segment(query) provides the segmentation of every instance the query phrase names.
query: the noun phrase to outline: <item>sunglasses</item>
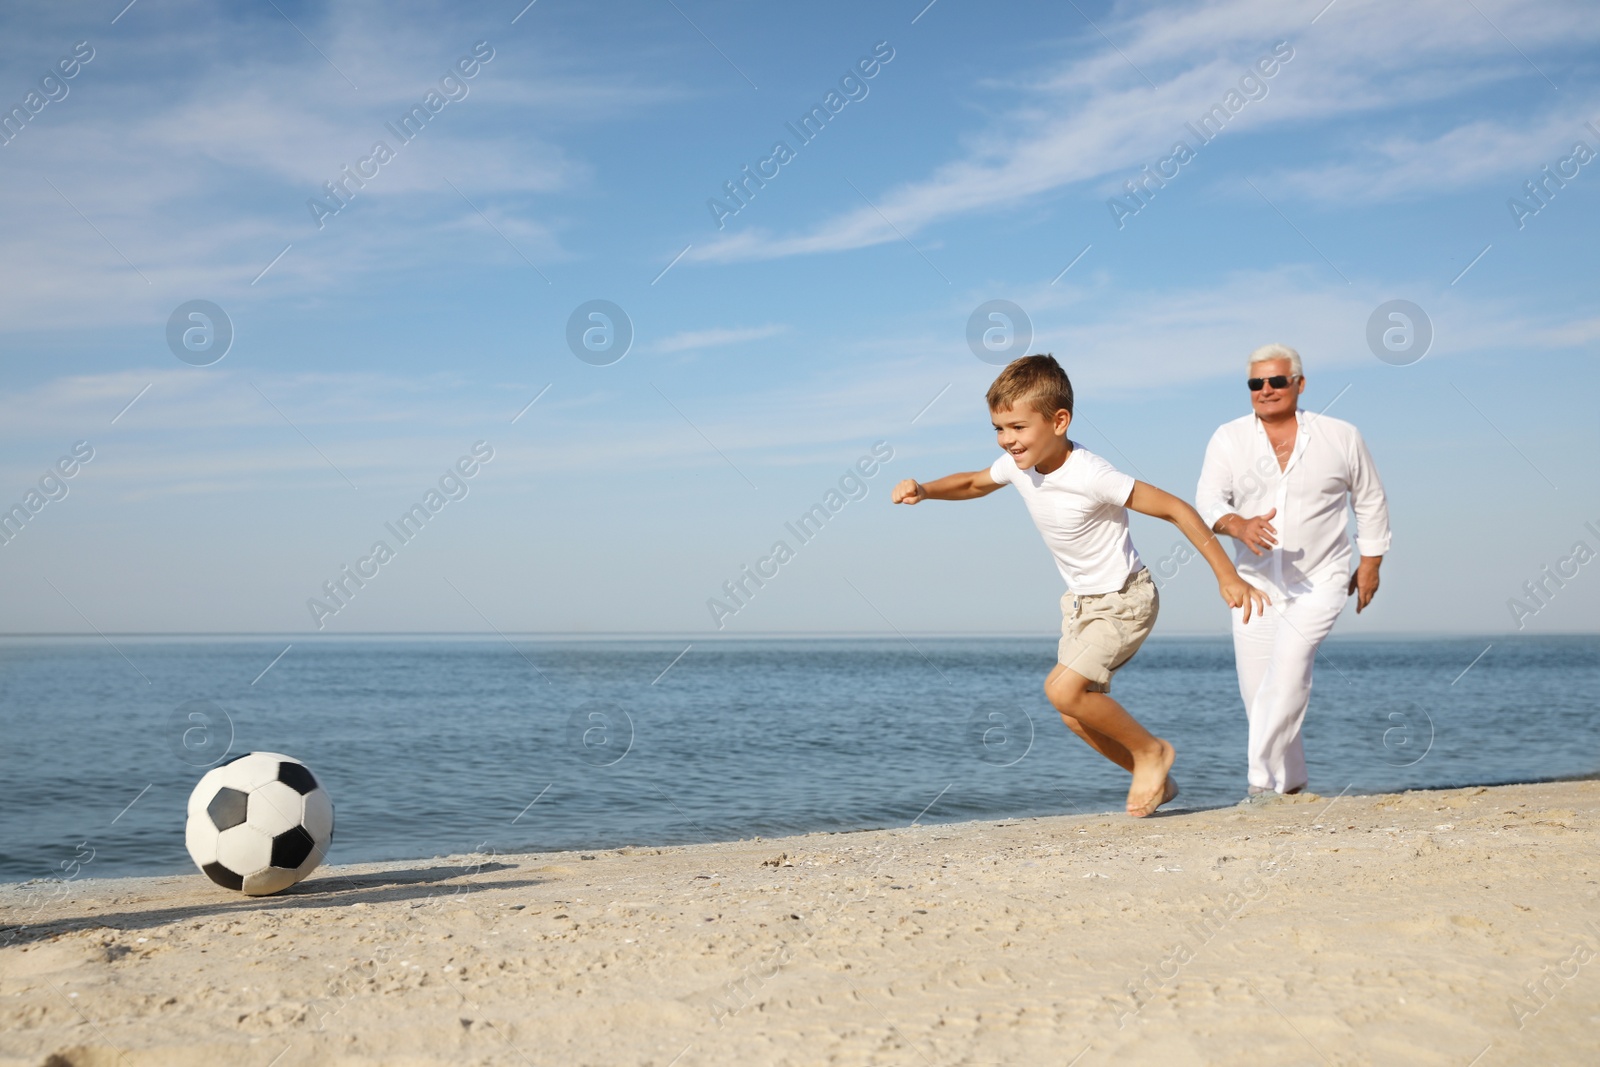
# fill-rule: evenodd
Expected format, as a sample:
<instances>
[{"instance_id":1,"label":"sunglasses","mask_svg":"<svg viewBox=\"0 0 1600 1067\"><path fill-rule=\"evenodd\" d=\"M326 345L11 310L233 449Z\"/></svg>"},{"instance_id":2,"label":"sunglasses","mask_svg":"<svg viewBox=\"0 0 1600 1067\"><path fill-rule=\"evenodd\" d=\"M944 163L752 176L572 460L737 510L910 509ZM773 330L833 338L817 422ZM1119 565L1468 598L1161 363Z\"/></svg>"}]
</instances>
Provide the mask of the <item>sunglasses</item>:
<instances>
[{"instance_id":1,"label":"sunglasses","mask_svg":"<svg viewBox=\"0 0 1600 1067\"><path fill-rule=\"evenodd\" d=\"M1247 379L1248 388L1253 392L1259 391L1266 385L1270 385L1275 389L1285 389L1293 381L1299 378L1299 375L1275 375L1264 378L1256 377Z\"/></svg>"}]
</instances>

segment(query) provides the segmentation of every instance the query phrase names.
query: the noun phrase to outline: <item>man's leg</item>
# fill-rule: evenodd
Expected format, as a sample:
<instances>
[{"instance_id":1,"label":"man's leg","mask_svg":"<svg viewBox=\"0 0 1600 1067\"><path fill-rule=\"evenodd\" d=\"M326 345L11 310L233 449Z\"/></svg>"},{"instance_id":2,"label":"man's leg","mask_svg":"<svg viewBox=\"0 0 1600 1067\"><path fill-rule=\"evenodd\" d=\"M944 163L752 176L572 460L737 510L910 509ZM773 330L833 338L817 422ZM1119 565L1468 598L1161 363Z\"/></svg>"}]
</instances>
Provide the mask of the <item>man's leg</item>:
<instances>
[{"instance_id":1,"label":"man's leg","mask_svg":"<svg viewBox=\"0 0 1600 1067\"><path fill-rule=\"evenodd\" d=\"M1167 778L1175 756L1173 745L1151 734L1118 703L1107 694L1090 690L1090 680L1059 663L1046 681L1046 695L1071 728L1074 719L1084 730L1078 734L1109 759L1117 763L1118 748L1130 761L1125 766L1133 775L1126 805L1129 814L1139 816L1148 815L1167 799ZM1101 738L1107 743L1104 749L1091 738Z\"/></svg>"},{"instance_id":2,"label":"man's leg","mask_svg":"<svg viewBox=\"0 0 1600 1067\"><path fill-rule=\"evenodd\" d=\"M1247 624L1242 622L1242 609L1233 609L1232 626L1237 675L1248 724L1247 759L1247 782L1252 792L1272 790L1273 785L1264 756L1265 720L1262 688L1271 662L1281 607L1276 603L1265 608Z\"/></svg>"},{"instance_id":3,"label":"man's leg","mask_svg":"<svg viewBox=\"0 0 1600 1067\"><path fill-rule=\"evenodd\" d=\"M1318 591L1282 603L1269 664L1259 690L1252 729L1252 741L1268 774L1268 785L1280 793L1298 791L1308 784L1301 731L1309 702L1313 667L1320 644L1329 634L1345 603L1345 591L1341 589Z\"/></svg>"}]
</instances>

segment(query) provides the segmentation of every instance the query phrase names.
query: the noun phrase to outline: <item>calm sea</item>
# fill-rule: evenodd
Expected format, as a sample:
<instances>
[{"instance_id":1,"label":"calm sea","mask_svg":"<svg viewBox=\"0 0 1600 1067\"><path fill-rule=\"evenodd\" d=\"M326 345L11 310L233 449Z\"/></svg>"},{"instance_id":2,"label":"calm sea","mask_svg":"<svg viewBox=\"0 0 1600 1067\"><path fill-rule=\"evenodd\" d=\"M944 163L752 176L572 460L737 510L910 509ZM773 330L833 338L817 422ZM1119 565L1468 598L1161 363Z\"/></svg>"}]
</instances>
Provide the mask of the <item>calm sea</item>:
<instances>
[{"instance_id":1,"label":"calm sea","mask_svg":"<svg viewBox=\"0 0 1600 1067\"><path fill-rule=\"evenodd\" d=\"M1054 640L954 639L717 640L549 641L486 639L344 639L294 642L266 639L118 639L116 650L100 639L0 639L0 881L59 876L76 857L86 877L190 871L183 841L185 801L197 778L226 754L272 749L304 759L333 794L338 818L330 862L673 843L1056 813L1121 811L1127 779L1071 736L1042 697L1040 682L1053 661ZM1332 640L1323 647L1305 733L1313 790L1327 794L1594 775L1600 768L1600 636ZM1141 720L1177 745L1182 807L1233 804L1243 795L1245 726L1227 639L1153 638L1117 680L1116 693Z\"/></svg>"}]
</instances>

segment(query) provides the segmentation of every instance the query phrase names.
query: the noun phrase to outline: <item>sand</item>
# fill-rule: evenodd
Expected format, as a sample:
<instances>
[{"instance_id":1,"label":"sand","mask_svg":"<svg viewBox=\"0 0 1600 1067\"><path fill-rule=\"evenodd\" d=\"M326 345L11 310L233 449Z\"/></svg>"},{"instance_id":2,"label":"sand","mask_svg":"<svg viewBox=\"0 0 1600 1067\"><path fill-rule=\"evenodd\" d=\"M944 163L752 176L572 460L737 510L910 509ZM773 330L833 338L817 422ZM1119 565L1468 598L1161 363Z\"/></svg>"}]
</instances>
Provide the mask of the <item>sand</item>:
<instances>
[{"instance_id":1,"label":"sand","mask_svg":"<svg viewBox=\"0 0 1600 1067\"><path fill-rule=\"evenodd\" d=\"M1600 861L1595 838L1600 782L1582 782L1365 796L1291 798L1265 805L1131 819L1119 814L930 826L657 849L456 858L416 863L329 867L280 897L244 899L195 875L4 886L0 896L0 1065L532 1065L1073 1064L1323 1064L1490 1065L1600 1062Z\"/></svg>"}]
</instances>

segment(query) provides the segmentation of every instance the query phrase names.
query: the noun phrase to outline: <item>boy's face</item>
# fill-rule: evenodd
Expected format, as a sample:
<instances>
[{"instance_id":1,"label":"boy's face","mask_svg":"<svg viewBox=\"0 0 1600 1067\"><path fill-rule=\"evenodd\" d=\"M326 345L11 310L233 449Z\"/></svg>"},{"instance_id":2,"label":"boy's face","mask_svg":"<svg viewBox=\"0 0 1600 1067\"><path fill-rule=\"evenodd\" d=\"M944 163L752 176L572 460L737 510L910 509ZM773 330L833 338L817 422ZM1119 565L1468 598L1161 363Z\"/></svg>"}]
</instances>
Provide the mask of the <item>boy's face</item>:
<instances>
[{"instance_id":1,"label":"boy's face","mask_svg":"<svg viewBox=\"0 0 1600 1067\"><path fill-rule=\"evenodd\" d=\"M999 446L1012 455L1019 469L1027 469L1045 465L1041 473L1048 473L1060 465L1067 452L1066 438L1072 415L1063 409L1055 412L1053 416L1046 416L1030 405L1023 405L1018 407L992 410L991 415Z\"/></svg>"}]
</instances>

